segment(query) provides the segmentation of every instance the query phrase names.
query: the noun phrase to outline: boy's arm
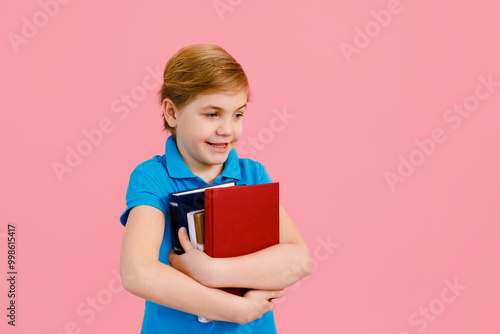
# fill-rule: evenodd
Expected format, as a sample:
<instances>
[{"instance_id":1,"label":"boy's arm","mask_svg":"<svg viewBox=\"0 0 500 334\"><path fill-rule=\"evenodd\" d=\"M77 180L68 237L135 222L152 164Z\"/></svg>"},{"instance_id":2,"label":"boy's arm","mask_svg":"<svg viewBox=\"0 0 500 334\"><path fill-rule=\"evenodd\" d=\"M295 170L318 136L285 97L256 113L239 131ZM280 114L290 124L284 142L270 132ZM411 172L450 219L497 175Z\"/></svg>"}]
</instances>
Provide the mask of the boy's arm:
<instances>
[{"instance_id":1,"label":"boy's arm","mask_svg":"<svg viewBox=\"0 0 500 334\"><path fill-rule=\"evenodd\" d=\"M202 316L208 319L244 323L260 318L264 313L274 308L273 302L268 300L279 297L283 294L279 291L265 291L257 290L249 292L243 297L239 297L214 288L207 287L194 280L171 266L158 261L159 251L163 236L165 221L165 217L162 211L150 206L141 205L131 209L123 236L120 260L120 271L123 285L126 290L140 297L165 306L186 312Z\"/></svg>"},{"instance_id":2,"label":"boy's arm","mask_svg":"<svg viewBox=\"0 0 500 334\"><path fill-rule=\"evenodd\" d=\"M179 233L182 245L185 250L184 255L175 255L172 251L169 256L172 266L198 281L212 287L240 287L258 289L282 289L293 284L311 273L312 263L308 248L294 224L282 206L280 204L280 244L272 246L257 252L243 256L228 258L211 258L203 252L196 250L192 247L186 234L181 232Z\"/></svg>"}]
</instances>

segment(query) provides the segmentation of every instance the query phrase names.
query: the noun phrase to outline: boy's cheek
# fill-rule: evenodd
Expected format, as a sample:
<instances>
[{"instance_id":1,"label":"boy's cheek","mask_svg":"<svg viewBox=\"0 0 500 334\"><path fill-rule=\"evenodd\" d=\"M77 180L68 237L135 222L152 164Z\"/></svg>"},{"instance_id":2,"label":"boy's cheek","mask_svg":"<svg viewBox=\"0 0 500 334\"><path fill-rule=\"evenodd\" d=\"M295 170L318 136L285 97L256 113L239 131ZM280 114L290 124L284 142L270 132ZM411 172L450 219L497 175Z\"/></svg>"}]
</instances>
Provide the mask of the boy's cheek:
<instances>
[{"instance_id":1,"label":"boy's cheek","mask_svg":"<svg viewBox=\"0 0 500 334\"><path fill-rule=\"evenodd\" d=\"M234 143L236 144L238 142L242 135L243 130L242 125L240 127L236 128L233 132Z\"/></svg>"}]
</instances>

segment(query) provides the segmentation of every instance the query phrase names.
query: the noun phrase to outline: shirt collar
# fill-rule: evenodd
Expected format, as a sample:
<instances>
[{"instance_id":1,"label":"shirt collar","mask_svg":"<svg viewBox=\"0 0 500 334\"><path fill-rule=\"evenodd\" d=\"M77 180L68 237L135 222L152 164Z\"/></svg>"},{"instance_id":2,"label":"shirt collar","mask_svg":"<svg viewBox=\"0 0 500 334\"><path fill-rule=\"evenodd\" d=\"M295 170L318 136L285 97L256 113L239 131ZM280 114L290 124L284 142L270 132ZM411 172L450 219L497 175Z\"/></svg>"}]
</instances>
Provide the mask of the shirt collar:
<instances>
[{"instance_id":1,"label":"shirt collar","mask_svg":"<svg viewBox=\"0 0 500 334\"><path fill-rule=\"evenodd\" d=\"M196 178L197 176L193 174L184 161L181 156L176 145L176 143L172 136L168 136L165 147L166 163L166 167L169 175L173 178ZM228 157L225 162L223 171L220 177L229 178L240 180L241 178L241 172L239 164L239 158L235 149L236 148L232 148L228 155Z\"/></svg>"}]
</instances>

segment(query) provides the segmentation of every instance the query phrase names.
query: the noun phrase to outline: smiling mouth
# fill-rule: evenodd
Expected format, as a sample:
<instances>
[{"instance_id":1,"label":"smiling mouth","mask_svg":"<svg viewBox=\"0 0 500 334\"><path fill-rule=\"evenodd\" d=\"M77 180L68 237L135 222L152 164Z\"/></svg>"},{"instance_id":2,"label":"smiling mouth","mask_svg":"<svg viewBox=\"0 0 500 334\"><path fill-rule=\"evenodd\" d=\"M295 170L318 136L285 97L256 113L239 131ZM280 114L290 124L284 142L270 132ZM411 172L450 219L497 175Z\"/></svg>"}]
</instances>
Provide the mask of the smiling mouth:
<instances>
[{"instance_id":1,"label":"smiling mouth","mask_svg":"<svg viewBox=\"0 0 500 334\"><path fill-rule=\"evenodd\" d=\"M223 148L227 147L228 143L212 143L208 142L208 144L216 148Z\"/></svg>"}]
</instances>

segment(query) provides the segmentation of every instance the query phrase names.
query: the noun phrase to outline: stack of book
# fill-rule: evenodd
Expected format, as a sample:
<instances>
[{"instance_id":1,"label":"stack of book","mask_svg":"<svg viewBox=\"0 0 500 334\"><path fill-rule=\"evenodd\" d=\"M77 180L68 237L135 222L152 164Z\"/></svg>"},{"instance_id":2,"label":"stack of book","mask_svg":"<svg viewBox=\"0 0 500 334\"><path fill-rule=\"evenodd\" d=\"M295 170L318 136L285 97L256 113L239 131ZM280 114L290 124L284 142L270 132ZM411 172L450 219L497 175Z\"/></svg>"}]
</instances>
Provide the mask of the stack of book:
<instances>
[{"instance_id":1,"label":"stack of book","mask_svg":"<svg viewBox=\"0 0 500 334\"><path fill-rule=\"evenodd\" d=\"M169 194L169 202L174 251L177 255L184 253L178 237L178 230L182 227L186 227L191 242L194 248L206 252L209 256L218 258L233 257L249 254L279 243L279 183L236 186L234 182L230 182L217 185L200 188ZM228 287L223 290L242 296L248 289Z\"/></svg>"}]
</instances>

